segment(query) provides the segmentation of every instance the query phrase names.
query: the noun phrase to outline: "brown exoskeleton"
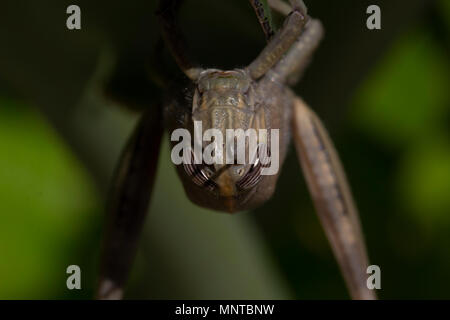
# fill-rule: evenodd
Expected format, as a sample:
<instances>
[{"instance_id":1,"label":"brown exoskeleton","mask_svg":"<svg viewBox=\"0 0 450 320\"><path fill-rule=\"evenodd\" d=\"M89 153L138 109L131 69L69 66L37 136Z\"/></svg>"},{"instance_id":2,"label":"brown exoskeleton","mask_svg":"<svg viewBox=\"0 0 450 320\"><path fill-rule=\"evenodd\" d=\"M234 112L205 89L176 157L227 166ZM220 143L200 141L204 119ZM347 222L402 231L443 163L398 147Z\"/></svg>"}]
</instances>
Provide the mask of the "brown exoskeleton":
<instances>
[{"instance_id":1,"label":"brown exoskeleton","mask_svg":"<svg viewBox=\"0 0 450 320\"><path fill-rule=\"evenodd\" d=\"M245 68L232 70L205 69L192 64L187 57L181 33L175 21L175 13L179 6L179 0L162 0L158 12L166 44L188 81L180 92L179 97L170 97L163 108L155 108L146 112L123 154L113 189L112 200L109 205L109 222L102 261L102 268L98 291L98 298L121 298L148 205L155 174L164 122L171 134L175 129L186 128L194 137L193 121L202 121L203 131L214 128L223 133L228 129L279 129L279 149L268 151L278 153L281 166L292 135L299 159L304 173L318 214L340 266L352 298L359 299L375 299L375 294L366 287L366 270L368 261L358 216L346 179L333 146L323 126L313 111L287 85L298 78L322 38L323 30L320 22L308 16L306 7L302 0L290 0L291 7L278 0L268 1L273 8L288 15L283 26L274 36L262 19L259 1L251 0L266 34L271 38L268 44L255 60ZM275 189L279 172L272 175L261 175L261 161L245 164L206 164L202 162L177 165L177 170L189 198L198 205L229 212L234 212L260 206L271 197Z\"/></svg>"}]
</instances>

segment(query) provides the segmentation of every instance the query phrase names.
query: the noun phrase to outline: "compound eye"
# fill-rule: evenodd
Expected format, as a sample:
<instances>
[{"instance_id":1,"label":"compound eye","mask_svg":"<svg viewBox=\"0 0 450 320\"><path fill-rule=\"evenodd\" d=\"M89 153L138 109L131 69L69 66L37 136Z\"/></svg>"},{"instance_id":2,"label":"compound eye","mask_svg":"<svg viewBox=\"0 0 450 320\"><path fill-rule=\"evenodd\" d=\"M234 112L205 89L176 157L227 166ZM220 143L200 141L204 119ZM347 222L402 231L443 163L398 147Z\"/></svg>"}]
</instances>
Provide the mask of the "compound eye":
<instances>
[{"instance_id":1,"label":"compound eye","mask_svg":"<svg viewBox=\"0 0 450 320\"><path fill-rule=\"evenodd\" d=\"M183 167L190 178L192 182L201 187L205 187L207 189L211 191L217 187L216 183L209 178L214 174L212 170L203 164L194 164L194 155L191 151L191 159L190 163L183 163Z\"/></svg>"},{"instance_id":2,"label":"compound eye","mask_svg":"<svg viewBox=\"0 0 450 320\"><path fill-rule=\"evenodd\" d=\"M258 147L258 154L254 162L251 167L248 171L236 184L239 188L244 189L250 189L258 184L262 177L261 171L263 167L264 168L270 167L270 161L267 161L271 154L270 149L267 149L265 153Z\"/></svg>"},{"instance_id":3,"label":"compound eye","mask_svg":"<svg viewBox=\"0 0 450 320\"><path fill-rule=\"evenodd\" d=\"M241 166L243 167L238 168L236 171L237 175L239 176L243 176L243 175L245 172L245 167Z\"/></svg>"},{"instance_id":4,"label":"compound eye","mask_svg":"<svg viewBox=\"0 0 450 320\"><path fill-rule=\"evenodd\" d=\"M241 180L249 170L251 167L251 165L247 165L231 165L227 170L228 173L233 181L237 184L237 182Z\"/></svg>"},{"instance_id":5,"label":"compound eye","mask_svg":"<svg viewBox=\"0 0 450 320\"><path fill-rule=\"evenodd\" d=\"M244 189L250 189L254 187L261 179L262 178L261 173L261 163L258 158L255 164L252 165L250 169L236 184L239 188Z\"/></svg>"},{"instance_id":6,"label":"compound eye","mask_svg":"<svg viewBox=\"0 0 450 320\"><path fill-rule=\"evenodd\" d=\"M214 174L213 169L212 171L209 167L204 167L202 170L202 172L209 180L213 175Z\"/></svg>"}]
</instances>

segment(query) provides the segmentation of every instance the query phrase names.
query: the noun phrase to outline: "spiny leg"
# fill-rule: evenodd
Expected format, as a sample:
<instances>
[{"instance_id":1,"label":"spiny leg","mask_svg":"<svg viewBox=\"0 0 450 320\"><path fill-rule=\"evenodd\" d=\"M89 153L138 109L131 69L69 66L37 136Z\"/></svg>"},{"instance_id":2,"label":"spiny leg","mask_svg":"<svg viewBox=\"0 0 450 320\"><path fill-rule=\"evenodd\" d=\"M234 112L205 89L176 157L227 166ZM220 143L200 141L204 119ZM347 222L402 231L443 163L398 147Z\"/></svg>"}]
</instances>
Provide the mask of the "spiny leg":
<instances>
[{"instance_id":1,"label":"spiny leg","mask_svg":"<svg viewBox=\"0 0 450 320\"><path fill-rule=\"evenodd\" d=\"M357 299L376 299L375 293L367 288L366 282L367 278L366 270L368 265L368 259L362 234L357 210L351 195L350 189L335 149L325 129L316 115L300 98L296 97L294 101L293 112L293 132L296 150L318 215L339 264L352 298Z\"/></svg>"},{"instance_id":2,"label":"spiny leg","mask_svg":"<svg viewBox=\"0 0 450 320\"><path fill-rule=\"evenodd\" d=\"M114 178L107 210L107 225L104 239L100 273L97 290L97 299L121 299L123 294L123 287L126 282L135 254L140 234L148 208L150 198L155 178L161 138L163 132L160 106L154 106L143 115L139 124L127 145L122 156Z\"/></svg>"},{"instance_id":3,"label":"spiny leg","mask_svg":"<svg viewBox=\"0 0 450 320\"><path fill-rule=\"evenodd\" d=\"M181 7L182 0L161 0L156 14L159 18L160 23L162 27L162 33L166 44L171 52L171 53L181 70L192 80L197 79L202 70L201 68L194 65L188 56L187 51L187 46L182 32L181 31L176 18L180 5Z\"/></svg>"},{"instance_id":4,"label":"spiny leg","mask_svg":"<svg viewBox=\"0 0 450 320\"><path fill-rule=\"evenodd\" d=\"M271 23L271 14L270 9L266 7L266 4L271 8L285 16L289 15L294 7L295 10L296 8L306 16L307 14L307 8L303 1L304 0L299 0L291 1L292 5L290 5L285 2L281 0L248 0L254 9L256 15L266 37L266 40L270 40L273 36L275 32L273 25Z\"/></svg>"},{"instance_id":5,"label":"spiny leg","mask_svg":"<svg viewBox=\"0 0 450 320\"><path fill-rule=\"evenodd\" d=\"M319 44L324 32L320 21L310 18L307 14L307 8L302 0L291 0L291 7L285 2L278 0L273 0L268 2L270 6L283 14L289 14L285 21L283 28L272 38L270 42L258 57L249 65L248 69L252 78L257 79L268 72L270 79L291 84L295 84L300 77L304 69L308 64L311 56ZM258 0L250 0L255 9L258 18L261 22L262 17L268 16L268 14ZM266 26L262 22L263 30L267 35ZM255 2L260 4L255 6Z\"/></svg>"},{"instance_id":6,"label":"spiny leg","mask_svg":"<svg viewBox=\"0 0 450 320\"><path fill-rule=\"evenodd\" d=\"M270 20L271 18L270 10L267 8L265 8L263 1L259 0L249 0L254 10L258 20L262 28L265 35L266 40L268 41L272 38L275 33L275 32L272 25ZM290 11L290 6L289 9Z\"/></svg>"},{"instance_id":7,"label":"spiny leg","mask_svg":"<svg viewBox=\"0 0 450 320\"><path fill-rule=\"evenodd\" d=\"M291 47L301 34L305 25L308 20L303 2L299 0L291 0L293 10L286 19L283 26L275 35L259 55L247 68L250 74L253 79L258 79L261 77L275 65Z\"/></svg>"}]
</instances>

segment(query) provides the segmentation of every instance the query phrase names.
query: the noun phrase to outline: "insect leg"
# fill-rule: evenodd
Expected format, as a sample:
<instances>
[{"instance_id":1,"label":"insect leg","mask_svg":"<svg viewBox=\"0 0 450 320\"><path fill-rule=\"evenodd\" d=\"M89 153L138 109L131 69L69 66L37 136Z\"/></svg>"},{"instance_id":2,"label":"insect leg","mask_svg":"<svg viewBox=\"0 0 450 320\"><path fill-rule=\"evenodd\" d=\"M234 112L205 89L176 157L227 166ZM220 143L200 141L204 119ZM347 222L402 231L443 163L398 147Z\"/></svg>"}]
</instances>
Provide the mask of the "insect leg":
<instances>
[{"instance_id":1,"label":"insect leg","mask_svg":"<svg viewBox=\"0 0 450 320\"><path fill-rule=\"evenodd\" d=\"M250 74L253 79L257 79L261 77L277 63L290 48L300 35L302 33L305 24L308 20L306 13L299 8L294 7L292 12L286 19L283 26L275 35L259 55L248 67Z\"/></svg>"},{"instance_id":2,"label":"insect leg","mask_svg":"<svg viewBox=\"0 0 450 320\"><path fill-rule=\"evenodd\" d=\"M265 35L267 41L269 41L273 36L275 32L274 29L271 19L271 14L270 9L266 7L267 1L268 0L262 1L264 0L249 0L249 1L252 6L254 10L258 20L262 28ZM286 4L287 6L290 11L290 7Z\"/></svg>"},{"instance_id":3,"label":"insect leg","mask_svg":"<svg viewBox=\"0 0 450 320\"><path fill-rule=\"evenodd\" d=\"M123 287L126 282L130 268L134 258L139 238L147 211L155 177L162 133L162 127L161 112L159 106L153 106L154 108L148 110L143 116L139 124L127 145L122 156L114 178L107 210L107 225L104 239L100 275L97 290L97 299L120 299L123 294Z\"/></svg>"},{"instance_id":4,"label":"insect leg","mask_svg":"<svg viewBox=\"0 0 450 320\"><path fill-rule=\"evenodd\" d=\"M331 141L321 122L314 113L298 96L294 99L293 122L293 131L295 146L317 213L330 243L353 299L376 299L375 293L367 288L366 282L367 278L366 270L368 265L368 259L362 234L357 210L351 195L350 189L338 157Z\"/></svg>"},{"instance_id":5,"label":"insect leg","mask_svg":"<svg viewBox=\"0 0 450 320\"><path fill-rule=\"evenodd\" d=\"M281 0L268 0L268 3L271 8L280 13L283 15L287 16L291 11L291 6L290 6L285 2Z\"/></svg>"},{"instance_id":6,"label":"insect leg","mask_svg":"<svg viewBox=\"0 0 450 320\"><path fill-rule=\"evenodd\" d=\"M272 76L283 82L288 80L291 84L297 82L305 67L307 66L312 55L318 46L323 36L324 31L321 22L315 19L310 19L305 26L305 30L291 47L282 60L275 66L273 75Z\"/></svg>"},{"instance_id":7,"label":"insect leg","mask_svg":"<svg viewBox=\"0 0 450 320\"><path fill-rule=\"evenodd\" d=\"M165 42L178 65L183 72L192 80L196 80L201 72L201 68L194 65L188 56L187 51L187 46L182 32L177 22L176 16L182 1L180 0L161 0L156 14L157 14L162 28L162 32Z\"/></svg>"}]
</instances>

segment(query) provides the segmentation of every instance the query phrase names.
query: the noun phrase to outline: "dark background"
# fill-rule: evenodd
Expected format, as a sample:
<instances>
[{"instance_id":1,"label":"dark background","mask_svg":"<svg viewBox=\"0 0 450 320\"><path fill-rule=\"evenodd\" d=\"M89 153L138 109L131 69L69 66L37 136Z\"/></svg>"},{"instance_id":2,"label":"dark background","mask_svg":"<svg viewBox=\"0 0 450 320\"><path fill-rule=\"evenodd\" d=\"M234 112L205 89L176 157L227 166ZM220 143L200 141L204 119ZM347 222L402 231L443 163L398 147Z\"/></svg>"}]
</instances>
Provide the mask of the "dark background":
<instances>
[{"instance_id":1,"label":"dark background","mask_svg":"<svg viewBox=\"0 0 450 320\"><path fill-rule=\"evenodd\" d=\"M148 80L156 77L152 51L158 43L159 29L154 15L155 1L49 1L2 1L0 13L0 299L79 299L92 297L98 263L103 217L104 198L117 157L138 116L105 95L105 87L117 75L135 107L147 107L149 99L159 100L163 92ZM449 298L450 271L450 207L449 62L450 0L338 1L306 1L311 15L321 20L326 28L326 36L307 72L295 89L321 117L335 143L347 172L360 213L371 261L381 267L382 279L378 297L385 299ZM298 164L292 149L284 166L275 197L258 210L231 215L213 212L196 207L187 200L170 161L166 136L161 156L152 204L126 298L239 299L287 298L314 299L349 298L344 283L314 211ZM232 68L247 65L265 45L264 38L249 3L243 0L224 1L186 0L179 17L193 54L206 67ZM80 5L82 14L82 30L69 32L66 27L66 7L71 4ZM382 9L382 30L371 31L366 28L366 7L377 3ZM66 266L78 264L82 271L82 291L66 290ZM165 56L166 65L158 65L172 77L173 63ZM119 93L114 86L111 93Z\"/></svg>"}]
</instances>

